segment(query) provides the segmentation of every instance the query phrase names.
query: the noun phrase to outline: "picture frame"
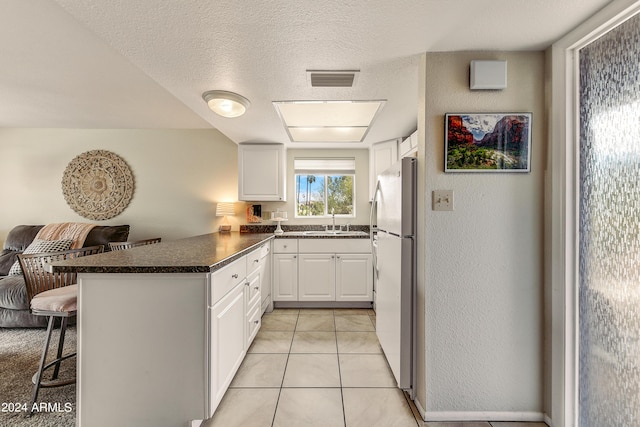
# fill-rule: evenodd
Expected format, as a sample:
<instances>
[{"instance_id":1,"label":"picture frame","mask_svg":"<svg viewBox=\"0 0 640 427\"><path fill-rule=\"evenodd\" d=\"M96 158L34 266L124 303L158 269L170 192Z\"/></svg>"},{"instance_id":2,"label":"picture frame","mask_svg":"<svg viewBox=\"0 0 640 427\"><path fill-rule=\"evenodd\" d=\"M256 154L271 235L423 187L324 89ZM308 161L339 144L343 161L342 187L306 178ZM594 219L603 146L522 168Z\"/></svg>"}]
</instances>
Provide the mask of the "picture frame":
<instances>
[{"instance_id":1,"label":"picture frame","mask_svg":"<svg viewBox=\"0 0 640 427\"><path fill-rule=\"evenodd\" d=\"M471 172L526 173L530 172L531 154L531 135L532 113L514 113L445 113L445 172Z\"/></svg>"}]
</instances>

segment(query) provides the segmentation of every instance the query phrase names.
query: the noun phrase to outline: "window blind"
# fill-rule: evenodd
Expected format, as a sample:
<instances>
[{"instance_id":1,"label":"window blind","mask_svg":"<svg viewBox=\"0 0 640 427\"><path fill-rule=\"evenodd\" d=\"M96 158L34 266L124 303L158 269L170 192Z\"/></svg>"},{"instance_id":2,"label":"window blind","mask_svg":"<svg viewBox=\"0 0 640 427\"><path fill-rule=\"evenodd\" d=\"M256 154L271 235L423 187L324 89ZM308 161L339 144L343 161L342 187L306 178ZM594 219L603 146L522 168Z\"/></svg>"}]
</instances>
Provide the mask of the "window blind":
<instances>
[{"instance_id":1,"label":"window blind","mask_svg":"<svg viewBox=\"0 0 640 427\"><path fill-rule=\"evenodd\" d=\"M316 158L310 159L301 158L297 159L294 159L294 169L296 174L337 174L350 175L355 174L355 158Z\"/></svg>"}]
</instances>

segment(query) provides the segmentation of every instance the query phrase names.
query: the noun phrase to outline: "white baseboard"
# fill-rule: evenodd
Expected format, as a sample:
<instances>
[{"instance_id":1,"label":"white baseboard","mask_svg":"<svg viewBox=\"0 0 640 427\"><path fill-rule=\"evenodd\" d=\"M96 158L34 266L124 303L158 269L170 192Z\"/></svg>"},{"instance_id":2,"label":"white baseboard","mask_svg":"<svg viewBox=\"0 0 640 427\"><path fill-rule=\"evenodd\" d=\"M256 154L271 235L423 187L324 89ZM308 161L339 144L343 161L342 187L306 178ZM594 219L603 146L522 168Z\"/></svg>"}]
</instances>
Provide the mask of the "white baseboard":
<instances>
[{"instance_id":1,"label":"white baseboard","mask_svg":"<svg viewBox=\"0 0 640 427\"><path fill-rule=\"evenodd\" d=\"M426 412L417 399L414 399L413 402L415 404L416 408L418 411L423 420L426 420Z\"/></svg>"},{"instance_id":2,"label":"white baseboard","mask_svg":"<svg viewBox=\"0 0 640 427\"><path fill-rule=\"evenodd\" d=\"M553 423L550 417L546 414L544 416L544 422L550 427L554 427Z\"/></svg>"},{"instance_id":3,"label":"white baseboard","mask_svg":"<svg viewBox=\"0 0 640 427\"><path fill-rule=\"evenodd\" d=\"M547 417L543 413L537 412L471 412L461 411L457 412L441 411L433 411L423 412L419 407L419 410L423 416L424 420L428 422L445 421L510 421L533 422L545 422Z\"/></svg>"}]
</instances>

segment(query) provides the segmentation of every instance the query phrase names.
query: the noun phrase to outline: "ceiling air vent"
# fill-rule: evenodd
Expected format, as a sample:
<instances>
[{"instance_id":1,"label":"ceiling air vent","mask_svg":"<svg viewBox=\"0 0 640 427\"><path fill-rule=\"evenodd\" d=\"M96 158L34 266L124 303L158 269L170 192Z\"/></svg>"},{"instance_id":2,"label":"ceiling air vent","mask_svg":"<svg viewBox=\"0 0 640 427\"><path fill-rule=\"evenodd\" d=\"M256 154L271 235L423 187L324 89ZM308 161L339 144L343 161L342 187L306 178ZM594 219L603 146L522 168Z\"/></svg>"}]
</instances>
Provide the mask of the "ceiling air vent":
<instances>
[{"instance_id":1,"label":"ceiling air vent","mask_svg":"<svg viewBox=\"0 0 640 427\"><path fill-rule=\"evenodd\" d=\"M307 70L308 79L312 87L353 87L355 84L359 70L342 70L338 71L318 70Z\"/></svg>"}]
</instances>

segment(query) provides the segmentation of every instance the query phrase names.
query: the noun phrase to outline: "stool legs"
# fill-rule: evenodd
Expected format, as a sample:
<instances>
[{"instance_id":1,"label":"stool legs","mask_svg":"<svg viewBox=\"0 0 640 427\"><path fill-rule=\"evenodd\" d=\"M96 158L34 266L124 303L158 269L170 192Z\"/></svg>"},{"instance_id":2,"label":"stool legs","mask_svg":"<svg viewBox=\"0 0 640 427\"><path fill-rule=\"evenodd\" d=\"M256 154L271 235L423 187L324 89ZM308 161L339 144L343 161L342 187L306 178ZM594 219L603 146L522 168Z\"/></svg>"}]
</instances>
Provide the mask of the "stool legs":
<instances>
[{"instance_id":1,"label":"stool legs","mask_svg":"<svg viewBox=\"0 0 640 427\"><path fill-rule=\"evenodd\" d=\"M52 377L53 380L57 379L59 374L60 364L62 360L62 355L67 324L68 318L64 317L61 320L60 333L56 358L57 363L55 365L54 371Z\"/></svg>"},{"instance_id":2,"label":"stool legs","mask_svg":"<svg viewBox=\"0 0 640 427\"><path fill-rule=\"evenodd\" d=\"M65 335L68 322L68 317L61 317L60 334L58 344L57 355L55 359L47 364L46 360L55 323L56 316L49 316L49 320L47 330L47 334L38 370L34 375L32 380L34 385L30 409L28 416L32 416L34 411L34 404L36 403L40 387L41 388L62 386L75 383L75 378L69 379L57 380L61 362L76 355L76 353L71 353L65 356L62 355L63 351ZM51 381L44 381L44 371L52 367L54 368Z\"/></svg>"},{"instance_id":3,"label":"stool legs","mask_svg":"<svg viewBox=\"0 0 640 427\"><path fill-rule=\"evenodd\" d=\"M29 416L33 415L34 402L36 402L40 386L41 379L43 372L45 364L51 337L55 320L54 316L50 316L48 321L47 334L38 370L35 376L34 380L34 384L31 403L29 410Z\"/></svg>"}]
</instances>

